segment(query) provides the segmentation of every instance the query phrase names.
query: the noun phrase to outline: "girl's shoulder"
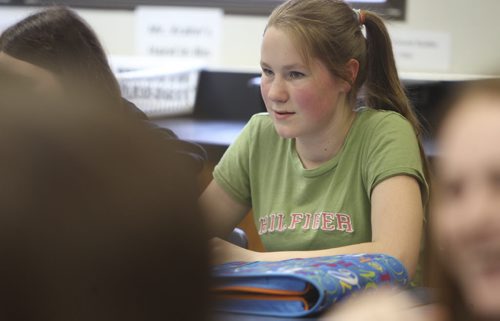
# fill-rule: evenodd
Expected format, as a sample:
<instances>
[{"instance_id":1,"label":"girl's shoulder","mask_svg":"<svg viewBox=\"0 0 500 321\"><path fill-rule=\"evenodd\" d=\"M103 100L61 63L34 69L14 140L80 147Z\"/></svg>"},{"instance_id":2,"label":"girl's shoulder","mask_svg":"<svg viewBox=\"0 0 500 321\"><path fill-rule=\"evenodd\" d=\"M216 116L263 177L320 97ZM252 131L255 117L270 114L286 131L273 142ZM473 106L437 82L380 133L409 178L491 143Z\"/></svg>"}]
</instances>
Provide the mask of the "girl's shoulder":
<instances>
[{"instance_id":1,"label":"girl's shoulder","mask_svg":"<svg viewBox=\"0 0 500 321\"><path fill-rule=\"evenodd\" d=\"M249 121L248 124L251 124L253 126L261 126L268 127L273 125L272 120L268 112L262 112L252 115L252 116Z\"/></svg>"},{"instance_id":2,"label":"girl's shoulder","mask_svg":"<svg viewBox=\"0 0 500 321\"><path fill-rule=\"evenodd\" d=\"M366 123L370 123L377 124L382 121L397 122L409 122L404 116L397 112L390 110L376 109L368 107L361 107L355 110L359 117Z\"/></svg>"},{"instance_id":3,"label":"girl's shoulder","mask_svg":"<svg viewBox=\"0 0 500 321\"><path fill-rule=\"evenodd\" d=\"M257 135L272 136L273 134L277 136L276 131L275 133L273 122L268 112L258 113L253 115L250 119L246 126L250 131L253 135Z\"/></svg>"},{"instance_id":4,"label":"girl's shoulder","mask_svg":"<svg viewBox=\"0 0 500 321\"><path fill-rule=\"evenodd\" d=\"M239 144L240 145L250 146L250 148L259 146L262 147L262 144L275 144L279 142L280 138L276 132L274 128L273 121L268 113L257 113L259 114L254 114L246 124L243 129L240 133L237 140L231 145Z\"/></svg>"},{"instance_id":5,"label":"girl's shoulder","mask_svg":"<svg viewBox=\"0 0 500 321\"><path fill-rule=\"evenodd\" d=\"M367 133L372 133L370 134L389 132L400 131L413 130L411 123L402 115L394 111L377 109L366 107L361 107L356 110L357 114L356 128Z\"/></svg>"}]
</instances>

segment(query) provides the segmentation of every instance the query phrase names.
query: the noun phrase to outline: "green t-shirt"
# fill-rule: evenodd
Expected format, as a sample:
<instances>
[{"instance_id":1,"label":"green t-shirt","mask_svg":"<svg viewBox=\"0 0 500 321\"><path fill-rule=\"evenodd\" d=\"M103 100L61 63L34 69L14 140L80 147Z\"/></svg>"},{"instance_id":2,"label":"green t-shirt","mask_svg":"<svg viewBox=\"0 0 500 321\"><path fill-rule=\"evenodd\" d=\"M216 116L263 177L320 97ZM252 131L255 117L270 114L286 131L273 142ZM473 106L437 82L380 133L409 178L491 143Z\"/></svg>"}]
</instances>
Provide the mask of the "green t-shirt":
<instances>
[{"instance_id":1,"label":"green t-shirt","mask_svg":"<svg viewBox=\"0 0 500 321\"><path fill-rule=\"evenodd\" d=\"M282 138L276 133L270 116L266 113L254 115L235 142L228 149L214 171L214 180L236 200L253 208L255 223L264 246L268 251L317 250L337 247L371 241L371 193L374 187L383 180L396 175L409 175L418 179L425 198L427 194L427 184L424 177L417 139L411 124L399 113L362 108L358 112L341 149L331 160L314 169L304 169L295 148L295 140Z\"/></svg>"}]
</instances>

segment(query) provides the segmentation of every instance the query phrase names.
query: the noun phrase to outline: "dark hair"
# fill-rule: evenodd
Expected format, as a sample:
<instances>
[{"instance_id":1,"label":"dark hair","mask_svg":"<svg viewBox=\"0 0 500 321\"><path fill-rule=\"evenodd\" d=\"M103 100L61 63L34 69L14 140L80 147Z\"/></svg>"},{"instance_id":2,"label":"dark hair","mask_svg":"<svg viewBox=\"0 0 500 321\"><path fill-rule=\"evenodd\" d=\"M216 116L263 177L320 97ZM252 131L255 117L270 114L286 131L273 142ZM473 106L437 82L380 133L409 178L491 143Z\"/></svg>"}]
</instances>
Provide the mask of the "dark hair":
<instances>
[{"instance_id":1,"label":"dark hair","mask_svg":"<svg viewBox=\"0 0 500 321\"><path fill-rule=\"evenodd\" d=\"M106 55L97 37L91 28L76 13L65 7L52 7L31 15L5 30L0 37L0 51L5 53L17 59L25 61L52 72L62 79L63 85L77 87L79 91L86 87L94 95L98 95L113 102L118 103L121 98L120 88L116 79L113 74L107 61Z\"/></svg>"},{"instance_id":2,"label":"dark hair","mask_svg":"<svg viewBox=\"0 0 500 321\"><path fill-rule=\"evenodd\" d=\"M293 38L297 46L301 50L306 61L315 58L323 62L332 74L353 85L348 97L350 104L355 104L359 90L364 89L364 101L367 106L376 109L392 110L402 115L411 123L419 140L420 150L427 179L429 178L426 161L421 141L422 127L412 107L398 76L390 37L383 21L378 15L370 11L362 10L358 16L344 1L332 0L288 0L274 10L270 17L266 29L273 26L284 30ZM345 66L351 58L359 61L359 70L356 80L351 78ZM366 31L366 39L362 31L363 25Z\"/></svg>"},{"instance_id":3,"label":"dark hair","mask_svg":"<svg viewBox=\"0 0 500 321\"><path fill-rule=\"evenodd\" d=\"M0 149L4 155L0 159L0 258L0 319L24 321L103 320L205 320L208 307L208 286L209 274L206 232L196 202L196 182L191 175L190 165L164 144L164 138L147 129L141 121L126 114L117 114L99 106L87 106L85 101L71 101L72 109L50 102L43 97L31 96L22 83L18 89L0 69ZM15 89L26 95L11 94Z\"/></svg>"}]
</instances>

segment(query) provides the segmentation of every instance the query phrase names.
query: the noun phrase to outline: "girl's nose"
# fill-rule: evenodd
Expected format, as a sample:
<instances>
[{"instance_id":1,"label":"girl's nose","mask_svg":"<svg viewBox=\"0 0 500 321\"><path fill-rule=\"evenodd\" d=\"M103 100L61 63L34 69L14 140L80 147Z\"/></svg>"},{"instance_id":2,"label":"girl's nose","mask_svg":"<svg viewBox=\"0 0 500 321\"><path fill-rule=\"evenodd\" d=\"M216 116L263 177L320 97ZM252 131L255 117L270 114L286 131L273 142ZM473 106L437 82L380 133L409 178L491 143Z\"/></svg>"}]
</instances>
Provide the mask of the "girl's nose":
<instances>
[{"instance_id":1,"label":"girl's nose","mask_svg":"<svg viewBox=\"0 0 500 321\"><path fill-rule=\"evenodd\" d=\"M286 89L286 86L283 80L278 77L277 77L272 80L267 95L269 100L280 103L286 102L288 99L288 93Z\"/></svg>"}]
</instances>

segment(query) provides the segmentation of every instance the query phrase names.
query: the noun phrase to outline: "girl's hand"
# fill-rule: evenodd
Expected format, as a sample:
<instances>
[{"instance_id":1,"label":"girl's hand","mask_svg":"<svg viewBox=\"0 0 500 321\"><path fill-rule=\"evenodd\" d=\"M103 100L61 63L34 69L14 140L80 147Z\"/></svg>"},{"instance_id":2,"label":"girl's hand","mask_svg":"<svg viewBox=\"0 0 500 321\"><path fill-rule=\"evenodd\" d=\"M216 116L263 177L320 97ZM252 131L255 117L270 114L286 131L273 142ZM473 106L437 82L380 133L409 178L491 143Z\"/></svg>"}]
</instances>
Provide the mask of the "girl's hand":
<instances>
[{"instance_id":1,"label":"girl's hand","mask_svg":"<svg viewBox=\"0 0 500 321\"><path fill-rule=\"evenodd\" d=\"M214 265L221 264L233 261L241 261L250 262L259 260L259 252L251 251L240 247L219 238L213 238L210 242L211 253L212 257L212 264Z\"/></svg>"}]
</instances>

